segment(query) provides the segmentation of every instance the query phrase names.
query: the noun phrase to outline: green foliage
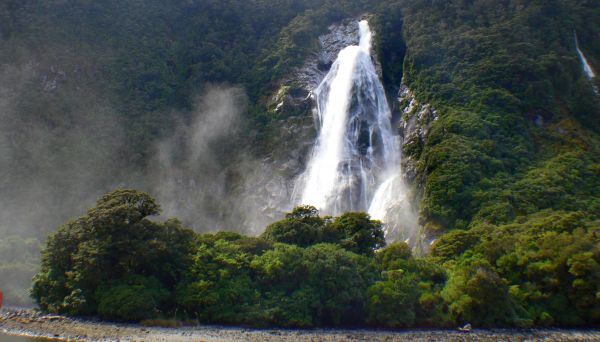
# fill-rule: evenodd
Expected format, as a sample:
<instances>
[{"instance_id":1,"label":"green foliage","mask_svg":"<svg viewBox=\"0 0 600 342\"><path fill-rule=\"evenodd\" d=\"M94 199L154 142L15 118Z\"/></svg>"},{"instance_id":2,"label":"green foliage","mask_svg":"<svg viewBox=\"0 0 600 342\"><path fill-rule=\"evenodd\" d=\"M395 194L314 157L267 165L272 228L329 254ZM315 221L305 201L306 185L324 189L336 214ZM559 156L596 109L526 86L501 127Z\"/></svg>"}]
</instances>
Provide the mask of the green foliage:
<instances>
[{"instance_id":1,"label":"green foliage","mask_svg":"<svg viewBox=\"0 0 600 342\"><path fill-rule=\"evenodd\" d=\"M304 262L307 268L307 279L321 306L316 309L317 313L314 317L316 325L352 325L361 321L365 297L365 291L371 277L368 260L330 244L318 244L307 249Z\"/></svg>"},{"instance_id":2,"label":"green foliage","mask_svg":"<svg viewBox=\"0 0 600 342\"><path fill-rule=\"evenodd\" d=\"M102 197L86 216L70 222L51 236L43 255L42 269L36 276L33 287L33 296L43 310L76 315L96 314L105 319L136 321L161 317L179 309L180 314L205 322L219 323L275 325L295 327L354 325L363 322L367 298L367 288L378 278L374 259L347 250L342 246L349 245L357 252L372 256L373 249L382 244L380 223L369 219L367 214L347 214L331 220L320 217L313 207L300 207L285 216L284 226L295 230L297 223L314 225L321 235L325 226L335 223L331 229L339 233L338 244L313 243L305 248L291 244L271 243L261 238L248 238L236 233L221 232L214 234L196 235L182 228L175 219L161 224L148 221L145 216L158 213L159 207L149 195L132 190L118 190ZM289 236L282 229L281 236Z\"/></svg>"},{"instance_id":3,"label":"green foliage","mask_svg":"<svg viewBox=\"0 0 600 342\"><path fill-rule=\"evenodd\" d=\"M412 252L409 246L405 243L395 242L382 249L377 252L375 256L377 261L380 265L383 270L391 270L395 269L400 268L404 261L408 260L412 258Z\"/></svg>"},{"instance_id":4,"label":"green foliage","mask_svg":"<svg viewBox=\"0 0 600 342\"><path fill-rule=\"evenodd\" d=\"M532 324L541 325L582 325L597 324L600 301L596 297L600 283L596 271L600 262L599 253L600 241L597 235L598 222L593 215L582 211L556 211L547 209L525 217L519 217L514 223L502 225L481 224L468 231L453 231L441 237L432 247L432 254L449 269L450 279L442 294L449 306L450 319L457 323L467 322L490 326L505 325L527 326Z\"/></svg>"},{"instance_id":5,"label":"green foliage","mask_svg":"<svg viewBox=\"0 0 600 342\"><path fill-rule=\"evenodd\" d=\"M42 309L51 312L77 315L94 313L98 311L99 300L103 300L107 303L115 303L122 299L121 293L134 291L132 287L146 285L125 283L118 286L107 296L98 291L137 275L154 278L165 289L172 290L190 263L190 252L193 241L194 233L190 230L183 228L177 220L170 220L162 224L155 223L145 218L149 215L157 215L160 208L149 195L133 190L117 190L102 197L95 208L90 209L86 215L59 227L58 231L49 238L47 246L43 252L41 269L34 279L32 295ZM103 311L107 315L112 312L115 319L123 319L125 316L109 309L105 305ZM124 303L124 312L136 311L134 303ZM168 310L170 305L166 303L161 309ZM148 292L159 291L154 287ZM145 297L148 293L142 291Z\"/></svg>"},{"instance_id":6,"label":"green foliage","mask_svg":"<svg viewBox=\"0 0 600 342\"><path fill-rule=\"evenodd\" d=\"M585 1L475 1L407 1L401 3L406 54L402 71L405 80L420 101L435 106L437 116L424 140L410 143L404 154L416 162L421 205L421 219L427 232L437 237L431 249L432 261L447 268L448 280L441 292L422 296L420 307L443 300L445 321L454 324L468 323L485 326L576 325L598 324L595 270L598 260L598 237L591 232L597 224L600 186L597 167L599 159L599 102L584 77L574 47L573 31L585 32L585 53L596 67L600 46L590 36L599 34L598 25L590 25L600 16L600 11ZM388 46L400 41L381 41Z\"/></svg>"},{"instance_id":7,"label":"green foliage","mask_svg":"<svg viewBox=\"0 0 600 342\"><path fill-rule=\"evenodd\" d=\"M161 302L165 302L170 292L162 286L159 281L154 278L145 278L140 276L136 276L131 278L122 280L120 284L114 285L107 289L101 288L97 290L99 303L97 311L99 316L106 319L115 319L127 321L139 321L157 316Z\"/></svg>"},{"instance_id":8,"label":"green foliage","mask_svg":"<svg viewBox=\"0 0 600 342\"><path fill-rule=\"evenodd\" d=\"M236 243L242 239L230 240L231 235L217 234L214 236L200 237L200 242L193 255L193 263L185 275L184 281L178 285L176 295L177 304L185 310L191 317L208 322L237 323L244 322L250 308L258 298L249 273L249 265L252 255L247 253Z\"/></svg>"},{"instance_id":9,"label":"green foliage","mask_svg":"<svg viewBox=\"0 0 600 342\"><path fill-rule=\"evenodd\" d=\"M321 218L314 207L302 206L296 208L282 220L270 225L260 238L246 238L234 233L222 233L202 235L198 237L199 244L193 257L194 263L177 289L177 302L191 317L208 322L242 323L302 327L321 325L340 325L360 322L365 303L366 288L375 276L374 269L369 260L356 254L372 255L374 249L384 244L381 222L373 221L364 213L349 213L337 218Z\"/></svg>"},{"instance_id":10,"label":"green foliage","mask_svg":"<svg viewBox=\"0 0 600 342\"><path fill-rule=\"evenodd\" d=\"M540 325L551 323L565 325L595 324L600 318L598 312L600 303L596 297L600 282L595 271L598 266L600 241L596 233L598 221L590 221L590 217L582 212L570 212L545 210L530 216L517 223L496 227L489 227L485 239L473 249L481 253L491 263L496 265L497 272L511 285L511 293L528 312L530 318Z\"/></svg>"},{"instance_id":11,"label":"green foliage","mask_svg":"<svg viewBox=\"0 0 600 342\"><path fill-rule=\"evenodd\" d=\"M433 244L430 252L433 257L440 257L444 259L448 259L460 255L477 243L479 238L476 232L472 231L454 230L443 235Z\"/></svg>"},{"instance_id":12,"label":"green foliage","mask_svg":"<svg viewBox=\"0 0 600 342\"><path fill-rule=\"evenodd\" d=\"M395 243L385 247L381 224L364 213L347 213L337 217L320 217L314 207L299 207L255 238L229 233L197 235L174 220L159 223L146 219L161 210L149 195L124 189L104 196L88 213L61 226L49 239L42 257L42 266L34 280L32 294L42 310L75 315L98 315L107 319L138 320L178 314L204 322L301 327L369 324L377 327L448 326L469 323L479 326L579 326L600 324L600 199L600 102L583 74L574 49L573 30L577 31L582 49L597 71L600 64L599 9L592 1L504 1L490 0L332 1L141 1L26 1L0 3L0 65L33 58L45 68L81 65L83 70L56 92L47 92L31 82L22 87L29 101L21 101L16 111L25 122L43 121L53 128L70 129L76 113L89 103L72 100L88 91L95 95L99 87L126 129L125 159L144 168L153 140L168 133L174 124L168 113L175 107L186 120L194 94L208 83L230 83L245 86L253 103L244 117L243 141L258 151L270 150L267 134L276 127L265 109L268 95L317 47L317 37L333 22L371 12L385 86L391 99L401 80L412 89L420 103L430 103L437 111L423 139L408 142L403 156L414 161L416 194L425 231L436 237L429 258L415 258L406 244ZM0 238L0 280L22 278L34 269L35 241ZM29 251L16 258L15 247ZM95 86L75 89L94 80ZM59 138L52 146L64 146Z\"/></svg>"},{"instance_id":13,"label":"green foliage","mask_svg":"<svg viewBox=\"0 0 600 342\"><path fill-rule=\"evenodd\" d=\"M394 270L386 272L384 281L380 281L371 286L368 291L369 303L368 309L369 313L368 322L378 325L383 325L389 327L406 327L415 325L416 308L419 296L417 277L413 274L406 274L401 270Z\"/></svg>"},{"instance_id":14,"label":"green foliage","mask_svg":"<svg viewBox=\"0 0 600 342\"><path fill-rule=\"evenodd\" d=\"M332 244L317 244L304 249L295 246L276 244L274 250L267 252L252 262L252 268L256 272L261 291L265 296L261 309L265 314L265 318L269 324L284 326L349 325L361 323L365 302L365 293L368 284L374 276L374 270L367 259Z\"/></svg>"},{"instance_id":15,"label":"green foliage","mask_svg":"<svg viewBox=\"0 0 600 342\"><path fill-rule=\"evenodd\" d=\"M339 237L339 244L344 248L357 254L370 255L376 250L385 246L385 241L383 229L383 224L379 221L375 220L371 220L370 216L366 213L357 213L349 212L335 218L327 229Z\"/></svg>"},{"instance_id":16,"label":"green foliage","mask_svg":"<svg viewBox=\"0 0 600 342\"><path fill-rule=\"evenodd\" d=\"M471 323L480 326L500 326L513 325L517 322L509 293L507 284L493 269L490 265L476 257L472 259L467 259L458 264L450 274L448 282L441 295L448 305L448 319L457 324Z\"/></svg>"},{"instance_id":17,"label":"green foliage","mask_svg":"<svg viewBox=\"0 0 600 342\"><path fill-rule=\"evenodd\" d=\"M318 216L318 210L311 206L298 206L282 220L269 225L261 237L267 241L293 244L304 247L323 242L328 243L335 243L349 251L359 254L372 255L373 251L385 246L385 242L382 222L375 220L371 220L369 215L365 213L346 213L334 218Z\"/></svg>"},{"instance_id":18,"label":"green foliage","mask_svg":"<svg viewBox=\"0 0 600 342\"><path fill-rule=\"evenodd\" d=\"M544 210L504 225L480 224L468 231L454 230L440 237L433 246L431 258L416 258L407 244L395 242L384 248L380 222L371 220L366 213L347 213L339 217L320 217L314 207L297 207L265 235L274 241L228 232L197 235L173 219L158 223L147 220L146 215L158 213L159 207L149 195L132 190L117 190L102 197L87 215L61 226L49 239L43 254L42 268L35 277L32 294L42 310L73 315L97 315L106 319L130 321L178 317L202 322L292 327L367 325L392 328L418 326L445 327L468 323L480 326L584 325L600 323L599 283L600 259L599 220L588 212ZM287 234L286 229L295 230L303 224L310 226L317 236L304 245L300 235ZM11 255L8 243L0 245L5 256ZM294 236L289 243L277 242L282 237ZM332 239L325 244L324 235Z\"/></svg>"},{"instance_id":19,"label":"green foliage","mask_svg":"<svg viewBox=\"0 0 600 342\"><path fill-rule=\"evenodd\" d=\"M585 33L586 54L596 67L600 47L592 37L600 33L598 25L591 25L600 15L600 11L585 1L496 1L490 0L433 2L417 0L400 2L405 48L400 46L401 38L391 39L392 35L382 40L382 50L391 49L400 53L395 57L389 52L389 72L399 72L394 60L403 59L402 77L404 81L415 93L420 103L429 103L436 108L437 117L424 140L409 145L404 156L416 160L421 206L421 217L428 231L437 235L447 229L468 229L473 222L510 223L517 217L548 208L578 210L596 208L599 183L589 167L599 161L598 142L600 103L583 75L574 44L573 30Z\"/></svg>"},{"instance_id":20,"label":"green foliage","mask_svg":"<svg viewBox=\"0 0 600 342\"><path fill-rule=\"evenodd\" d=\"M300 206L295 208L292 212L286 215L285 219L271 224L266 228L261 237L268 241L293 244L304 247L324 241L324 227L326 220L318 216L318 210L311 206Z\"/></svg>"},{"instance_id":21,"label":"green foliage","mask_svg":"<svg viewBox=\"0 0 600 342\"><path fill-rule=\"evenodd\" d=\"M446 280L446 273L440 266L426 259L415 259L406 243L393 243L376 253L375 259L381 271L381 279L370 286L368 293L367 322L376 326L398 328L418 325L423 326L447 326L446 306L441 297L441 292Z\"/></svg>"}]
</instances>

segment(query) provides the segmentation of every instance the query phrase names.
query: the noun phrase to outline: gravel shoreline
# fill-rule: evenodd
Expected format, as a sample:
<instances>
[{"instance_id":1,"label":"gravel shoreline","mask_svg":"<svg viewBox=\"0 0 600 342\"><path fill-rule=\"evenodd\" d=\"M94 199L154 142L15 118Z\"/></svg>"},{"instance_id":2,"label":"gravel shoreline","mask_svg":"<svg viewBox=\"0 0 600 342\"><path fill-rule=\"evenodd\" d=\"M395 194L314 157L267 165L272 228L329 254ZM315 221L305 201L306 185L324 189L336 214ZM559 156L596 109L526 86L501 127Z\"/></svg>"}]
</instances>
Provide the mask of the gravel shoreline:
<instances>
[{"instance_id":1,"label":"gravel shoreline","mask_svg":"<svg viewBox=\"0 0 600 342\"><path fill-rule=\"evenodd\" d=\"M54 315L44 315L28 309L5 309L0 314L0 332L11 335L46 338L63 341L176 341L335 341L600 341L600 330L529 329L525 330L504 329L484 330L476 329L469 333L465 333L454 330L377 330L317 329L305 330L271 329L255 329L205 325L189 327L169 328L148 327L132 324L121 324L90 320L76 319Z\"/></svg>"}]
</instances>

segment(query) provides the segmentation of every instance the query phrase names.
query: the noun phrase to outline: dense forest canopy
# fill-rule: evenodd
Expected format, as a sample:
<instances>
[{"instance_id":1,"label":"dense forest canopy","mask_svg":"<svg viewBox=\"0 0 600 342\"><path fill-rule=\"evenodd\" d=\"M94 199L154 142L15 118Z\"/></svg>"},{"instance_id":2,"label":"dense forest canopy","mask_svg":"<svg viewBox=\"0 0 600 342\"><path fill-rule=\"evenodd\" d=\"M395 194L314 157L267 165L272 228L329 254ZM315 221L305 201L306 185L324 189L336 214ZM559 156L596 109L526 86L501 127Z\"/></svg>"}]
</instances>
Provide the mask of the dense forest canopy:
<instances>
[{"instance_id":1,"label":"dense forest canopy","mask_svg":"<svg viewBox=\"0 0 600 342\"><path fill-rule=\"evenodd\" d=\"M158 224L148 217L158 214L161 208L148 194L124 189L106 194L83 216L68 222L51 235L43 254L42 268L34 279L32 294L43 311L74 315L96 315L109 320L158 322L163 319L198 322L290 327L345 326L407 327L414 326L445 327L468 323L478 326L575 326L597 324L600 320L598 265L598 237L583 215L539 213L537 220L498 227L486 226L466 232L455 230L442 237L428 258L415 258L406 242L385 244L382 222L373 220L366 213L346 213L338 217L321 217L314 207L298 206L282 220L272 224L257 238L230 232L197 235L174 218Z\"/></svg>"},{"instance_id":2,"label":"dense forest canopy","mask_svg":"<svg viewBox=\"0 0 600 342\"><path fill-rule=\"evenodd\" d=\"M447 325L469 322L482 325L596 325L600 317L600 241L600 99L593 86L600 87L599 78L586 79L576 50L574 34L593 69L600 70L600 8L594 0L522 0L269 1L6 0L0 4L0 285L15 304L27 302L26 289L38 263L37 249L55 227L85 212L101 195L119 187L136 187L158 197L167 214L181 214L183 222L144 219L159 212L153 197L137 192L108 194L87 214L60 227L48 242L34 288L35 299L45 310L75 314L96 314L107 318L133 320L171 316L179 307L182 318L216 322L298 326L368 324L380 326ZM309 211L294 212L269 226L259 238L227 233L199 235L183 227L205 232L223 229L250 234L250 230L232 217L244 212L231 200L218 202L250 172L254 161L278 159L274 151L282 145L281 124L290 117L307 118L311 112L274 112L268 108L271 96L319 46L318 39L332 23L369 16L389 104L398 112L397 93L403 83L411 89L419 103L432 105L437 115L423 138L404 142L403 157L415 166L410 185L424 235L434 241L426 258L416 258L402 242L383 247L378 234L365 246L365 230L353 230L353 225L377 232L377 225L358 212L330 219ZM193 198L189 209L176 211L190 194L173 190L171 196L162 196L165 172L177 183L185 172L224 182L201 190L213 196ZM112 207L128 196L140 196L153 208ZM223 111L235 113L226 118L232 125L215 130L210 113ZM205 127L202 140L182 127ZM328 278L327 267L344 268L335 280ZM103 222L105 230L90 231L90 222ZM90 272L93 262L106 262L99 273ZM121 215L134 215L130 222L111 221ZM147 244L155 245L155 254L142 253ZM123 246L139 248L135 258ZM340 288L323 286L324 281L339 284ZM111 267L117 271L97 281ZM242 311L232 311L232 305L241 303ZM208 147L195 151L198 140Z\"/></svg>"}]
</instances>

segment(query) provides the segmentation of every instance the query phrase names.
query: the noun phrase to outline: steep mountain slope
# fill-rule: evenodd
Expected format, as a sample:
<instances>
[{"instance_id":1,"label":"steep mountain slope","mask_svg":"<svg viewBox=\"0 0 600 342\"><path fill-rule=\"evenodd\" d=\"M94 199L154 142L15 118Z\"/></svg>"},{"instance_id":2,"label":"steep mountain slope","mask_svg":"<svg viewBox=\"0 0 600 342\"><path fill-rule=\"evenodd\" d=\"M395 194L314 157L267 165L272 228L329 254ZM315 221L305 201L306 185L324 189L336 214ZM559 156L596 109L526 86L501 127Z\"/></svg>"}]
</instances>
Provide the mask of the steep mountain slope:
<instances>
[{"instance_id":1,"label":"steep mountain slope","mask_svg":"<svg viewBox=\"0 0 600 342\"><path fill-rule=\"evenodd\" d=\"M432 125L427 139L408 145L407 156L417 162L417 180L423 186L421 211L426 227L430 230L468 227L479 222L506 223L543 209L582 210L597 214L598 156L599 102L583 73L575 50L574 31L579 32L590 56L597 56L599 27L590 23L597 22L598 8L589 2L497 2L483 1L435 3L415 1L406 3L403 8L408 55L405 61L405 81L421 101L430 103L438 109L439 119Z\"/></svg>"},{"instance_id":2,"label":"steep mountain slope","mask_svg":"<svg viewBox=\"0 0 600 342\"><path fill-rule=\"evenodd\" d=\"M363 13L365 4L342 4L338 2L296 1L274 2L268 1L177 1L166 3L162 1L7 1L0 4L2 85L3 141L2 168L8 172L2 183L3 194L16 204L1 227L22 232L26 226L54 226L93 202L93 198L109 189L126 184L152 190L154 180L147 179L154 163L159 142L176 134L179 126L190 126L200 113L198 97L216 85L241 87L249 97L249 106L237 123L240 128L236 134L213 144L213 150L220 158L211 161L221 172L237 162L235 156L247 154L248 150L265 152L269 147L260 141L272 118L265 109L265 99L279 80L311 52L318 34L325 31L331 22ZM68 202L55 206L52 198L58 195ZM30 178L38 179L37 186L30 190Z\"/></svg>"},{"instance_id":3,"label":"steep mountain slope","mask_svg":"<svg viewBox=\"0 0 600 342\"><path fill-rule=\"evenodd\" d=\"M131 186L149 191L163 199L165 215L181 217L186 223L202 231L221 229L248 231L240 219L250 214L263 218L238 205L238 197L229 190L244 182L245 176L270 147L262 143L272 119L265 109L265 99L277 81L308 55L317 37L331 22L363 13L365 5L359 3L347 4L336 1L174 1L10 1L0 2L0 170L0 234L3 246L29 237L44 240L49 232L70 217L81 214L99 195L117 187ZM27 301L28 275L16 277L11 274L33 274L34 256L24 253L13 263L14 252L8 247L1 250L8 266L2 268L2 280L15 282L1 284L9 301ZM223 125L218 114L224 112L230 118ZM239 99L231 100L229 94L240 94ZM24 245L37 244L23 240Z\"/></svg>"},{"instance_id":4,"label":"steep mountain slope","mask_svg":"<svg viewBox=\"0 0 600 342\"><path fill-rule=\"evenodd\" d=\"M409 121L417 115L417 127L426 133L404 142L405 165L409 166L420 205L420 219L427 236L440 237L431 245L431 256L449 270L450 276L441 296L452 303L447 310L451 318L490 322L499 317L513 316L521 324L582 324L598 317L597 293L600 282L596 275L600 253L599 228L600 97L593 91L599 80L586 78L576 50L575 31L593 68L597 69L600 7L589 1L456 1L446 2L413 1L402 3L407 54L404 63L404 80L418 102L436 108L422 119L422 110L409 111L403 115ZM503 283L510 296L509 305L497 303L496 312L480 297L482 289Z\"/></svg>"},{"instance_id":5,"label":"steep mountain slope","mask_svg":"<svg viewBox=\"0 0 600 342\"><path fill-rule=\"evenodd\" d=\"M293 98L307 95L299 84L286 84L309 57L320 48L318 37L328 32L329 25L368 15L375 31L375 45L388 98L393 109L396 128L404 134L403 162L427 245L434 240L431 253L449 268L457 264L474 268L473 254L512 286L540 277L563 279L558 286L510 288L522 302L542 297L569 298L574 282L590 272L568 271L578 261L593 270L600 258L596 233L600 210L600 102L591 85L600 81L585 78L576 50L574 34L593 69L600 71L600 7L593 1L416 0L380 1L186 1L7 1L0 3L0 145L1 191L0 236L17 235L42 239L53 227L80 213L100 194L119 186L132 186L158 193L163 185L175 184L166 197L174 201L163 206L191 208L171 211L197 230L225 229L247 231L243 223L249 207L236 205L237 196L258 189L245 187L247 178L255 173L289 183L301 170L313 135L311 111L305 103L276 110L277 95L284 85ZM199 95L231 85L239 87L227 94L243 94L235 127L213 135L209 113L214 111ZM557 235L577 248L564 254L550 242ZM208 142L210 158L198 157L192 147L194 141ZM540 269L523 269L527 256L533 256ZM584 280L586 293L595 293L596 278ZM204 141L182 127L203 127ZM173 156L166 164L159 158L167 145ZM252 212L252 216L271 219L278 213ZM582 303L584 312L597 304ZM514 236L504 242L496 234ZM531 315L540 320L545 309ZM210 193L208 197L195 198L198 193ZM397 93L406 95L398 102Z\"/></svg>"}]
</instances>

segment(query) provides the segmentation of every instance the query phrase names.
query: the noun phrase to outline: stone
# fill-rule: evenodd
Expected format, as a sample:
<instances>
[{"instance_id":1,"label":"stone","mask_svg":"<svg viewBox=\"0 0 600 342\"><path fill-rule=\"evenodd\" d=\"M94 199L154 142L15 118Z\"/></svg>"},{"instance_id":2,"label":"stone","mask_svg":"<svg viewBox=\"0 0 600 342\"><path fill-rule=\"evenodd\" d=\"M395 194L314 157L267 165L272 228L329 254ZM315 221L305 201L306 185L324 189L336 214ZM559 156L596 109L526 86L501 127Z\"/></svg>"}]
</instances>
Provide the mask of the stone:
<instances>
[{"instance_id":1,"label":"stone","mask_svg":"<svg viewBox=\"0 0 600 342\"><path fill-rule=\"evenodd\" d=\"M468 333L472 331L472 327L471 324L467 324L463 326L458 328L459 331Z\"/></svg>"}]
</instances>

